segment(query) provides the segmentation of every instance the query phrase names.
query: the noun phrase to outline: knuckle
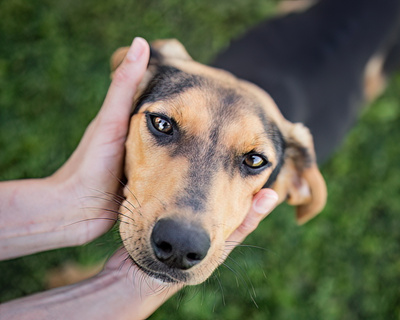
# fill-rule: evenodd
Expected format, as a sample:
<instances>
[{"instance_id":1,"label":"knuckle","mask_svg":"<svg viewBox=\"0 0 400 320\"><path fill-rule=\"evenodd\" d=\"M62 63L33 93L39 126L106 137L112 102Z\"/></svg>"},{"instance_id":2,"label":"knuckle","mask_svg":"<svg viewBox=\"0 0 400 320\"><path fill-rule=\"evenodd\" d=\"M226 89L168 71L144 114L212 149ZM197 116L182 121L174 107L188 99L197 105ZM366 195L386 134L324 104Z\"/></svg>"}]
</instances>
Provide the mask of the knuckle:
<instances>
[{"instance_id":1,"label":"knuckle","mask_svg":"<svg viewBox=\"0 0 400 320\"><path fill-rule=\"evenodd\" d=\"M120 66L119 66L115 72L113 80L116 85L122 85L128 82L132 79L132 75L127 66L124 63Z\"/></svg>"},{"instance_id":2,"label":"knuckle","mask_svg":"<svg viewBox=\"0 0 400 320\"><path fill-rule=\"evenodd\" d=\"M114 84L119 87L127 87L125 86L133 87L137 86L139 81L137 74L132 66L128 63L125 62L115 71L113 79Z\"/></svg>"},{"instance_id":3,"label":"knuckle","mask_svg":"<svg viewBox=\"0 0 400 320\"><path fill-rule=\"evenodd\" d=\"M256 228L258 224L252 219L245 219L239 227L238 230L241 234L246 235L247 235L256 229Z\"/></svg>"}]
</instances>

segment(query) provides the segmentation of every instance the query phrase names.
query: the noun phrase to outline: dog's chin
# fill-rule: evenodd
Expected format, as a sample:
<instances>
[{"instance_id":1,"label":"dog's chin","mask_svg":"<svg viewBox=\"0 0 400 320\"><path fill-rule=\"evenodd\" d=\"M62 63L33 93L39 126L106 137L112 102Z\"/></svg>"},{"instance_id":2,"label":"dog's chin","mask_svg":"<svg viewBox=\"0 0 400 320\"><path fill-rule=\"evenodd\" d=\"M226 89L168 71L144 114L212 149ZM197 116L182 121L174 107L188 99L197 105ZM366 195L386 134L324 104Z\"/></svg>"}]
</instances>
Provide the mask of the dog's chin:
<instances>
[{"instance_id":1,"label":"dog's chin","mask_svg":"<svg viewBox=\"0 0 400 320\"><path fill-rule=\"evenodd\" d=\"M169 275L164 273L156 272L152 270L148 269L137 262L130 256L130 258L133 264L140 270L147 275L152 278L153 281L159 284L164 286L176 284L185 284L185 281L180 281L182 280L175 279Z\"/></svg>"}]
</instances>

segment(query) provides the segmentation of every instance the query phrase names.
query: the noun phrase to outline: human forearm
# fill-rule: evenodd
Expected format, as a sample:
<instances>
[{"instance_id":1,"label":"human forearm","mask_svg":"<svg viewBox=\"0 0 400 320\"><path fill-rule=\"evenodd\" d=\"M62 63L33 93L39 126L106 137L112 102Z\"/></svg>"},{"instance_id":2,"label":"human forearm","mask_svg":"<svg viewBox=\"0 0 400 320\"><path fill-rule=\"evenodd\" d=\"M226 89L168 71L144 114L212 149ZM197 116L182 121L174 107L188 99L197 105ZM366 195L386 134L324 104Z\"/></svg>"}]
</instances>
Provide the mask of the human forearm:
<instances>
[{"instance_id":1,"label":"human forearm","mask_svg":"<svg viewBox=\"0 0 400 320\"><path fill-rule=\"evenodd\" d=\"M145 319L174 294L179 289L177 286L161 288L159 283L152 283L152 279L145 279L143 275L137 275L142 271L137 270L134 266L130 267L127 262L120 268L120 261L113 269L103 271L97 276L83 282L65 287L55 289L16 300L0 305L0 314L6 319L16 319L20 320L31 319L56 319L60 318L72 320L77 319L131 319Z\"/></svg>"},{"instance_id":2,"label":"human forearm","mask_svg":"<svg viewBox=\"0 0 400 320\"><path fill-rule=\"evenodd\" d=\"M6 319L16 319L20 320L33 319L56 319L60 318L72 320L77 319L145 319L182 287L177 285L163 287L160 283L144 274L132 264L125 249L120 249L108 262L105 268L99 275L81 283L41 293L0 305L0 314ZM272 190L264 189L255 196L252 208L242 223L229 237L226 242L225 255L226 257L236 244L240 243L276 205L277 196Z\"/></svg>"},{"instance_id":3,"label":"human forearm","mask_svg":"<svg viewBox=\"0 0 400 320\"><path fill-rule=\"evenodd\" d=\"M84 209L79 207L84 206L78 197L66 198L65 194L67 189L66 184L54 183L51 177L43 179L35 179L0 182L0 260L11 258L60 247L72 246L85 242L86 234L91 232L90 225L84 222Z\"/></svg>"},{"instance_id":4,"label":"human forearm","mask_svg":"<svg viewBox=\"0 0 400 320\"><path fill-rule=\"evenodd\" d=\"M78 147L66 163L54 174L49 178L43 179L0 182L0 259L10 258L54 248L78 245L92 240L109 230L116 219L119 205L118 191L121 185L120 181L123 169L124 147L134 96L149 61L149 46L144 39L136 38L123 62L115 73L104 103L98 114L88 127Z\"/></svg>"}]
</instances>

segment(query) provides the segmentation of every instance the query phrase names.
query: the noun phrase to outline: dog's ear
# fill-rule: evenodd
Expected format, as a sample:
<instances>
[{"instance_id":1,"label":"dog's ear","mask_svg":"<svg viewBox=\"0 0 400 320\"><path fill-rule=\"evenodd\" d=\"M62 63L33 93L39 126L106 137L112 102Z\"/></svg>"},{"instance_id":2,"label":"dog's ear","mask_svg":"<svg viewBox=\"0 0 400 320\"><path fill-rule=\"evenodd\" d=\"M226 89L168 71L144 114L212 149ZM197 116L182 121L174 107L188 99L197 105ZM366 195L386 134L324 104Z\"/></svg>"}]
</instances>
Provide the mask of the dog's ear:
<instances>
[{"instance_id":1,"label":"dog's ear","mask_svg":"<svg viewBox=\"0 0 400 320\"><path fill-rule=\"evenodd\" d=\"M111 77L112 78L115 71L123 61L129 49L129 47L121 47L115 51L111 57L110 61Z\"/></svg>"},{"instance_id":2,"label":"dog's ear","mask_svg":"<svg viewBox=\"0 0 400 320\"><path fill-rule=\"evenodd\" d=\"M126 56L129 49L129 47L121 47L115 51L111 57L110 62L110 66L111 72L110 76L112 80L114 75L114 74L117 69L122 63ZM156 68L153 64L152 66L150 62L153 58L151 56L150 59L148 67L139 85L135 94L134 98L135 102L140 96L148 85L151 80L154 76Z\"/></svg>"},{"instance_id":3,"label":"dog's ear","mask_svg":"<svg viewBox=\"0 0 400 320\"><path fill-rule=\"evenodd\" d=\"M185 48L178 40L174 39L165 39L161 40L156 40L151 43L152 57L157 60L166 60L170 59L187 60L192 60L191 56L188 53Z\"/></svg>"},{"instance_id":4,"label":"dog's ear","mask_svg":"<svg viewBox=\"0 0 400 320\"><path fill-rule=\"evenodd\" d=\"M296 206L296 214L298 224L303 224L319 213L325 205L327 197L327 191L325 182L317 166L312 136L307 128L299 123L294 124L290 123L283 134L286 145L282 167L272 188L277 192L281 201L285 200L291 205Z\"/></svg>"},{"instance_id":5,"label":"dog's ear","mask_svg":"<svg viewBox=\"0 0 400 320\"><path fill-rule=\"evenodd\" d=\"M150 48L150 58L147 70L141 82L138 87L137 91L135 95L135 99L140 96L156 73L157 67L164 64L168 64L168 60L192 60L192 59L182 44L178 40L174 39L168 39L164 40L157 40L152 42ZM115 71L123 61L130 47L121 47L114 52L112 56L110 61L111 73L111 79Z\"/></svg>"},{"instance_id":6,"label":"dog's ear","mask_svg":"<svg viewBox=\"0 0 400 320\"><path fill-rule=\"evenodd\" d=\"M156 65L161 64L167 60L171 59L188 60L192 60L185 48L178 40L174 39L166 39L164 40L157 40L152 42L151 45L150 58L149 65ZM123 61L130 47L121 47L114 52L111 58L110 64L111 68L111 78L113 73Z\"/></svg>"}]
</instances>

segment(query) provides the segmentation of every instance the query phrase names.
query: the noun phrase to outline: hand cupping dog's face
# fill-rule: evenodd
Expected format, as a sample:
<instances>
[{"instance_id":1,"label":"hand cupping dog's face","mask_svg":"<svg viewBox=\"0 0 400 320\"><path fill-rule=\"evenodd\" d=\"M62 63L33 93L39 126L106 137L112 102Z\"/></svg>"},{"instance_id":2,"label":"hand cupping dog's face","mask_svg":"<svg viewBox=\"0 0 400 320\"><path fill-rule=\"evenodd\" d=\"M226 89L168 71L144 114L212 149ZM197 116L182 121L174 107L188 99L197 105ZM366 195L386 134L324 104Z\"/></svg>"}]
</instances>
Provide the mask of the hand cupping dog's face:
<instances>
[{"instance_id":1,"label":"hand cupping dog's face","mask_svg":"<svg viewBox=\"0 0 400 320\"><path fill-rule=\"evenodd\" d=\"M284 119L272 100L264 91L249 83L236 78L227 72L202 65L192 60L180 43L175 40L162 40L152 43L152 56L147 73L139 88L130 125L130 131L126 144L126 157L125 170L128 181L124 191L126 200L121 208L120 232L125 246L135 263L148 274L164 282L179 282L185 284L197 284L207 279L224 258L225 241L243 220L251 204L253 195L264 187L271 187L277 191L281 200L297 206L297 218L299 223L303 223L318 213L324 206L326 199L326 189L324 181L317 168L311 134L300 124L293 124ZM112 63L114 70L123 59L126 50L122 48L113 55Z\"/></svg>"}]
</instances>

